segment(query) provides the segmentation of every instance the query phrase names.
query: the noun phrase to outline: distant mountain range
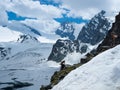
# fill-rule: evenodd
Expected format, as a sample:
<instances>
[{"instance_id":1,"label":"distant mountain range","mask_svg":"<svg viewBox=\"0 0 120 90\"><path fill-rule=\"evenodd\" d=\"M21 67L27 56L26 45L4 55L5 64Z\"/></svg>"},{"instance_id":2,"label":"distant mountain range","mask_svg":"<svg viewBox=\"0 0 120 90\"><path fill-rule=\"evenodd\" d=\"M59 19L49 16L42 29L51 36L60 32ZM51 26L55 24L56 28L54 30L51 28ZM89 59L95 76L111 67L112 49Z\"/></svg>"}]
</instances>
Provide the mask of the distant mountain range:
<instances>
[{"instance_id":1,"label":"distant mountain range","mask_svg":"<svg viewBox=\"0 0 120 90\"><path fill-rule=\"evenodd\" d=\"M87 53L85 52L89 51L89 47L100 43L100 41L102 41L108 32L110 27L110 23L106 17L104 16L105 12L105 11L102 10L101 12L96 15L84 26L83 27L79 34L77 38L77 40L58 40L54 45L51 53L49 57L48 56L48 60L60 61L68 54L74 52ZM74 32L74 28L71 28L74 26L70 25L67 24L66 26L69 26L70 29L67 29L73 33ZM61 31L60 36L61 34L61 33L67 30L65 29L67 28L62 27L64 28L63 31L62 30L58 30L59 32Z\"/></svg>"}]
</instances>

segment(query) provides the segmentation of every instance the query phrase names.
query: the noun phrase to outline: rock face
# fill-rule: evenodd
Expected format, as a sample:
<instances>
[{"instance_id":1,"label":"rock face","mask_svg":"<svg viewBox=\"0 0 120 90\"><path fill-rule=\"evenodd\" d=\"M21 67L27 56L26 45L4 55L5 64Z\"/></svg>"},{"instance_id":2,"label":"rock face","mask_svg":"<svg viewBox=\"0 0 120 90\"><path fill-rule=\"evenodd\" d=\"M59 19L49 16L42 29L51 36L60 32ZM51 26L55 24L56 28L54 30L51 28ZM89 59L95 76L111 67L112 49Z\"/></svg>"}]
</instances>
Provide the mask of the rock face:
<instances>
[{"instance_id":1,"label":"rock face","mask_svg":"<svg viewBox=\"0 0 120 90\"><path fill-rule=\"evenodd\" d=\"M57 40L57 41L53 46L52 52L51 53L49 57L48 56L48 60L53 60L59 62L69 53L70 53L76 50L76 46L74 42L70 40L59 40L61 39Z\"/></svg>"},{"instance_id":2,"label":"rock face","mask_svg":"<svg viewBox=\"0 0 120 90\"><path fill-rule=\"evenodd\" d=\"M112 27L109 31L106 37L103 42L99 45L98 49L97 49L99 53L103 48L108 48L113 47L119 44L120 44L120 13L115 17L115 21L112 25Z\"/></svg>"},{"instance_id":3,"label":"rock face","mask_svg":"<svg viewBox=\"0 0 120 90\"><path fill-rule=\"evenodd\" d=\"M96 15L91 19L89 23L88 23L84 26L79 34L79 35L77 39L78 40L72 40L74 41L68 40L58 40L54 45L51 53L49 57L48 56L48 60L58 61L58 62L62 60L68 53L71 53L75 51L77 52L84 53L86 52L88 48L88 44L94 45L98 43L103 40L106 35L108 32L110 25L109 21L105 18L104 13L105 15L105 11L102 11Z\"/></svg>"},{"instance_id":4,"label":"rock face","mask_svg":"<svg viewBox=\"0 0 120 90\"><path fill-rule=\"evenodd\" d=\"M98 43L102 40L103 40L103 39L106 35L107 31L108 33L108 27L109 29L110 25L109 21L105 18L104 13L105 15L105 11L102 11L96 15L91 19L89 23L88 23L84 26L79 34L78 38L76 39L79 40L84 43L88 43L92 45L94 45Z\"/></svg>"},{"instance_id":5,"label":"rock face","mask_svg":"<svg viewBox=\"0 0 120 90\"><path fill-rule=\"evenodd\" d=\"M71 40L74 40L75 39L74 32L75 28L73 23L65 22L60 24L62 25L57 29L55 33L59 35L63 38L63 37L67 37Z\"/></svg>"},{"instance_id":6,"label":"rock face","mask_svg":"<svg viewBox=\"0 0 120 90\"><path fill-rule=\"evenodd\" d=\"M1 60L7 57L7 55L9 55L11 51L11 48L3 47L5 46L0 46L0 60Z\"/></svg>"},{"instance_id":7,"label":"rock face","mask_svg":"<svg viewBox=\"0 0 120 90\"><path fill-rule=\"evenodd\" d=\"M31 40L35 42L38 42L37 38L30 35L21 35L20 38L19 37L17 41L21 43L26 43L31 42Z\"/></svg>"}]
</instances>

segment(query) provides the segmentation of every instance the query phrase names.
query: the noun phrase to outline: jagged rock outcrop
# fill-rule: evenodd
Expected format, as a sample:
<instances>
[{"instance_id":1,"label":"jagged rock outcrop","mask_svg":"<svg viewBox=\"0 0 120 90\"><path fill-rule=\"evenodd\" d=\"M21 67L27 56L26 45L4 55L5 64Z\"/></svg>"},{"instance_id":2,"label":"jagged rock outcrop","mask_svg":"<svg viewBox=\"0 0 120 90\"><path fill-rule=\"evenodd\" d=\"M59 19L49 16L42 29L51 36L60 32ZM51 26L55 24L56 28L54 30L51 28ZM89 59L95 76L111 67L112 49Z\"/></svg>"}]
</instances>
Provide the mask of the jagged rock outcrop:
<instances>
[{"instance_id":1,"label":"jagged rock outcrop","mask_svg":"<svg viewBox=\"0 0 120 90\"><path fill-rule=\"evenodd\" d=\"M106 37L100 45L98 46L97 51L98 52L102 52L100 51L105 50L115 46L119 44L120 44L120 13L115 17L115 21L112 25L112 27L109 31Z\"/></svg>"},{"instance_id":2,"label":"jagged rock outcrop","mask_svg":"<svg viewBox=\"0 0 120 90\"><path fill-rule=\"evenodd\" d=\"M20 38L19 37L17 41L21 43L26 43L31 42L31 40L35 42L38 42L37 38L30 35L21 35Z\"/></svg>"},{"instance_id":3,"label":"jagged rock outcrop","mask_svg":"<svg viewBox=\"0 0 120 90\"><path fill-rule=\"evenodd\" d=\"M2 60L7 57L10 53L11 52L11 48L6 47L2 46L0 46L0 60Z\"/></svg>"},{"instance_id":4,"label":"jagged rock outcrop","mask_svg":"<svg viewBox=\"0 0 120 90\"><path fill-rule=\"evenodd\" d=\"M63 38L63 37L67 37L71 40L74 40L75 38L74 34L75 28L74 24L69 22L64 22L60 24L62 25L54 32L59 35Z\"/></svg>"},{"instance_id":5,"label":"jagged rock outcrop","mask_svg":"<svg viewBox=\"0 0 120 90\"><path fill-rule=\"evenodd\" d=\"M54 45L51 53L49 57L48 56L48 60L58 61L58 62L62 60L68 53L71 53L75 51L77 52L84 53L90 48L88 48L89 44L92 45L98 44L101 40L102 41L108 32L110 26L110 22L106 19L104 15L105 13L105 11L102 11L96 15L91 19L89 23L88 23L84 26L79 34L78 38L76 38L78 39L73 41L69 40L58 40Z\"/></svg>"},{"instance_id":6,"label":"jagged rock outcrop","mask_svg":"<svg viewBox=\"0 0 120 90\"><path fill-rule=\"evenodd\" d=\"M69 40L59 40L61 39L57 40L57 41L53 46L52 52L51 53L49 57L48 56L48 60L53 60L59 62L69 53L70 53L76 50L76 45L73 41Z\"/></svg>"},{"instance_id":7,"label":"jagged rock outcrop","mask_svg":"<svg viewBox=\"0 0 120 90\"><path fill-rule=\"evenodd\" d=\"M79 34L78 38L76 39L79 40L84 43L88 43L92 45L94 45L98 43L102 40L103 40L106 35L107 31L108 32L110 25L109 21L108 21L106 17L105 19L104 13L105 15L105 11L102 11L96 15L91 19L89 23L88 23L84 26L83 27L80 33Z\"/></svg>"}]
</instances>

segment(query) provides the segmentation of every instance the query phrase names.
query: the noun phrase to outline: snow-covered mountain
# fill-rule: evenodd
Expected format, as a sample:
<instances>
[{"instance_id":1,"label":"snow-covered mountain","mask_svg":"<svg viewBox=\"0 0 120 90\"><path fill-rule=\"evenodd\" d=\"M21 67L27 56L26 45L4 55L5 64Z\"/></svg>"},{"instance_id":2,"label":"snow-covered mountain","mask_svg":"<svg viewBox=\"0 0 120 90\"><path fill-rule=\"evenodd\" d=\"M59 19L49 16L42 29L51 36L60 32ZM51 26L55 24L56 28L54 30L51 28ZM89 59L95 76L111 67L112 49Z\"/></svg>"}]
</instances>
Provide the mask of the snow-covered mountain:
<instances>
[{"instance_id":1,"label":"snow-covered mountain","mask_svg":"<svg viewBox=\"0 0 120 90\"><path fill-rule=\"evenodd\" d=\"M46 44L48 43L40 43L37 39L36 37L33 37L29 35L21 35L16 42L1 42L0 45L1 49L1 53L0 56L1 54L3 58L3 54L4 55L4 59L2 58L0 59L2 60L6 59L10 59L17 56L23 58L23 57L19 55L24 55L24 56L28 55L32 57L32 56L36 56L35 55L39 57L44 57L45 59L51 50L52 45L54 44L50 43ZM42 49L45 49L43 53L42 50ZM10 54L7 54L8 53Z\"/></svg>"},{"instance_id":2,"label":"snow-covered mountain","mask_svg":"<svg viewBox=\"0 0 120 90\"><path fill-rule=\"evenodd\" d=\"M68 40L58 40L54 45L51 53L48 59L49 60L58 61L62 61L60 60L64 59L64 57L70 53L74 52L85 53L93 49L93 45L95 46L101 42L99 41L102 41L108 32L109 31L110 23L106 17L104 16L105 12L106 11L102 11L96 15L84 26L83 27L78 36L77 40L72 41ZM69 43L70 42L72 43Z\"/></svg>"},{"instance_id":3,"label":"snow-covered mountain","mask_svg":"<svg viewBox=\"0 0 120 90\"><path fill-rule=\"evenodd\" d=\"M89 62L88 63L83 65L69 73L59 84L52 88L54 89L51 90L119 90L120 88L120 64L119 66L120 62L120 54L119 56L120 52L120 45L112 49L106 51L100 54L94 58Z\"/></svg>"},{"instance_id":4,"label":"snow-covered mountain","mask_svg":"<svg viewBox=\"0 0 120 90\"><path fill-rule=\"evenodd\" d=\"M81 42L86 43L90 43L88 44L94 45L98 43L102 40L103 40L107 33L110 27L110 23L106 17L105 16L105 11L102 10L102 11L93 17L89 22L90 23L88 23L84 26L83 27L80 33L79 34L78 38L76 39L79 40Z\"/></svg>"},{"instance_id":5,"label":"snow-covered mountain","mask_svg":"<svg viewBox=\"0 0 120 90\"><path fill-rule=\"evenodd\" d=\"M48 56L48 60L53 60L59 62L69 53L72 52L74 52L76 47L75 46L74 42L70 40L59 40L61 39L57 40L56 44L53 45L53 48L51 53L49 57Z\"/></svg>"},{"instance_id":6,"label":"snow-covered mountain","mask_svg":"<svg viewBox=\"0 0 120 90\"><path fill-rule=\"evenodd\" d=\"M23 87L23 89L22 90L40 90L38 89L42 86L40 85L45 85L49 84L51 76L52 76L55 71L59 70L59 64L58 64L54 62L49 61L48 63L47 59L49 54L52 49L52 43L40 43L36 38L29 35L21 35L17 42L1 42L0 45L0 73L1 71L0 78L0 89L5 88L10 88L20 90L19 87L14 86L17 85L21 84L21 88ZM29 87L25 87L24 84L25 82L30 83L34 84L33 85Z\"/></svg>"}]
</instances>

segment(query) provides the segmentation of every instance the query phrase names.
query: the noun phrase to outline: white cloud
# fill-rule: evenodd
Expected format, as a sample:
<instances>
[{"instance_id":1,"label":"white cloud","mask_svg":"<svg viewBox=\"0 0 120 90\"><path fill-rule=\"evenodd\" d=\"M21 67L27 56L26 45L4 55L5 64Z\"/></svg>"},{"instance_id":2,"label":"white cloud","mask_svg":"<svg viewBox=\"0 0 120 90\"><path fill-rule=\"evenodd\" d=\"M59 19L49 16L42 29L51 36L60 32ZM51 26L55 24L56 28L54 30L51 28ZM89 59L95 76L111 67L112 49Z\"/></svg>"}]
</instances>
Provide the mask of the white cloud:
<instances>
[{"instance_id":1,"label":"white cloud","mask_svg":"<svg viewBox=\"0 0 120 90\"><path fill-rule=\"evenodd\" d=\"M9 2L12 0L4 0L5 1L0 0L0 7L2 7L5 9L0 13L4 12L4 16L6 16L4 11L7 10L12 11L18 14L19 15L29 17L38 18L44 20L50 19L49 20L57 17L61 17L61 14L66 12L62 9L62 8L66 8L70 10L70 13L69 11L68 16L77 17L81 17L85 19L90 19L92 17L101 10L105 10L109 12L118 12L120 9L119 4L120 6L120 1L118 0L91 0L93 1L89 0L53 0L56 2L62 2L61 8L60 8L52 6L53 5L42 5L38 2L40 1L26 0L13 0L11 1L13 2ZM6 18L8 17L3 17Z\"/></svg>"},{"instance_id":2,"label":"white cloud","mask_svg":"<svg viewBox=\"0 0 120 90\"><path fill-rule=\"evenodd\" d=\"M100 11L99 10L91 8L86 8L83 10L77 10L79 11L75 10L71 10L69 14L68 12L68 16L77 17L82 17L84 19L90 19L96 14Z\"/></svg>"},{"instance_id":3,"label":"white cloud","mask_svg":"<svg viewBox=\"0 0 120 90\"><path fill-rule=\"evenodd\" d=\"M105 1L101 0L91 0L93 1L89 0L62 0L62 7L70 9L70 13L68 14L69 16L80 17L80 16L86 19L90 19L92 17L101 10L106 10L107 12L111 12L111 13L120 11L120 6L119 8L120 2L119 0L103 0Z\"/></svg>"},{"instance_id":4,"label":"white cloud","mask_svg":"<svg viewBox=\"0 0 120 90\"><path fill-rule=\"evenodd\" d=\"M60 24L52 19L40 20L42 19L34 20L27 19L24 21L21 22L25 24L26 24L38 30L42 33L42 32L45 33L53 33L60 25Z\"/></svg>"},{"instance_id":5,"label":"white cloud","mask_svg":"<svg viewBox=\"0 0 120 90\"><path fill-rule=\"evenodd\" d=\"M53 6L51 5L42 5L38 2L40 1L25 0L14 0L12 3L11 7L7 9L14 12L18 14L19 15L29 17L38 18L47 19L45 18L49 19L57 17L60 17L62 12L63 14L64 12L65 11L61 9Z\"/></svg>"},{"instance_id":6,"label":"white cloud","mask_svg":"<svg viewBox=\"0 0 120 90\"><path fill-rule=\"evenodd\" d=\"M11 23L15 23L11 21L12 22L8 22L8 17L6 11L11 11L17 14L18 15L25 17L37 18L35 19L37 20L29 19L28 19L22 22L23 23L24 23L31 26L32 27L37 28L37 29L42 31L45 32L49 32L49 33L55 30L59 25L60 24L55 21L54 22L54 18L61 17L62 13L65 13L65 10L61 9L62 8L55 7L51 5L41 5L39 1L27 0L12 0L12 3L11 0L3 0L5 1L0 0L0 25L6 25L6 23L9 27L9 23L10 24L14 25Z\"/></svg>"},{"instance_id":7,"label":"white cloud","mask_svg":"<svg viewBox=\"0 0 120 90\"><path fill-rule=\"evenodd\" d=\"M3 4L6 4L0 1L0 25L6 25L8 21L8 17L6 11L5 12L6 8L6 7L10 6L9 5L5 7L5 5Z\"/></svg>"}]
</instances>

